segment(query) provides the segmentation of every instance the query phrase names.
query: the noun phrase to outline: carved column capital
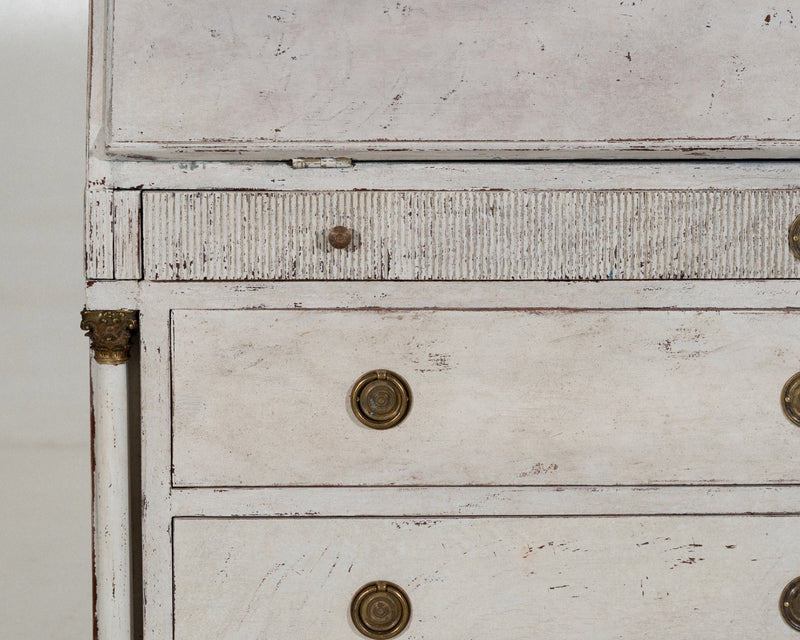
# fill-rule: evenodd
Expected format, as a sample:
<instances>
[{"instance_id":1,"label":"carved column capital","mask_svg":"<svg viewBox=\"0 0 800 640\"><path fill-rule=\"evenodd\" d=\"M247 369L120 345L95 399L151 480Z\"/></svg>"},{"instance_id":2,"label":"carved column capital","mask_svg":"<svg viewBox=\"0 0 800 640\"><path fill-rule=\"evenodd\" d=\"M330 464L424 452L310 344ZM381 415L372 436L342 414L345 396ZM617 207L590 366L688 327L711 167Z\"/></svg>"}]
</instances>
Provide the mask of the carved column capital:
<instances>
[{"instance_id":1,"label":"carved column capital","mask_svg":"<svg viewBox=\"0 0 800 640\"><path fill-rule=\"evenodd\" d=\"M94 311L84 310L81 314L82 318L80 327L90 339L96 361L100 364L110 364L115 365L124 364L130 358L131 335L138 327L138 312L125 310L108 310Z\"/></svg>"}]
</instances>

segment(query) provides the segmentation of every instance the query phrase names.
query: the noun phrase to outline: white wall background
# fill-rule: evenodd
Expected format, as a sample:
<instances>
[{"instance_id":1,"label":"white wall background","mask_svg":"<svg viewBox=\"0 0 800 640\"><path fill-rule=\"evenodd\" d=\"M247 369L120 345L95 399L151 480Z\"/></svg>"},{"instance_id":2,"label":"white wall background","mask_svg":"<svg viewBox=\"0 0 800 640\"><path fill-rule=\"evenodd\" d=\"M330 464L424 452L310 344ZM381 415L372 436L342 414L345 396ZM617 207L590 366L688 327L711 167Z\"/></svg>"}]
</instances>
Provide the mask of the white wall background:
<instances>
[{"instance_id":1,"label":"white wall background","mask_svg":"<svg viewBox=\"0 0 800 640\"><path fill-rule=\"evenodd\" d=\"M90 471L88 411L88 341L79 329L79 313L83 305L82 276L82 197L85 149L84 145L88 0L0 0L0 293L0 638L46 640L86 640L92 637L91 596Z\"/></svg>"}]
</instances>

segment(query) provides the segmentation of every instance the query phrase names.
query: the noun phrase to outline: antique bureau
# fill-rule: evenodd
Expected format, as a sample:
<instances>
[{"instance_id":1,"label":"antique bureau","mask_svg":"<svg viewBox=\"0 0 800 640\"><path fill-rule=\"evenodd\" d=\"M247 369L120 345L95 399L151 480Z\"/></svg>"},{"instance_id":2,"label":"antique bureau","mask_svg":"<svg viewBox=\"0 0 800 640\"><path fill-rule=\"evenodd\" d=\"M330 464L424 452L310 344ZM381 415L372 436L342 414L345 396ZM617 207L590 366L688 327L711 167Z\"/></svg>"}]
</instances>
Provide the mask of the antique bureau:
<instances>
[{"instance_id":1,"label":"antique bureau","mask_svg":"<svg viewBox=\"0 0 800 640\"><path fill-rule=\"evenodd\" d=\"M98 640L356 640L363 637L444 640L796 638L800 627L800 221L800 2L653 0L429 0L407 3L384 0L93 0L86 220L86 304L81 325L92 340L95 627Z\"/></svg>"}]
</instances>

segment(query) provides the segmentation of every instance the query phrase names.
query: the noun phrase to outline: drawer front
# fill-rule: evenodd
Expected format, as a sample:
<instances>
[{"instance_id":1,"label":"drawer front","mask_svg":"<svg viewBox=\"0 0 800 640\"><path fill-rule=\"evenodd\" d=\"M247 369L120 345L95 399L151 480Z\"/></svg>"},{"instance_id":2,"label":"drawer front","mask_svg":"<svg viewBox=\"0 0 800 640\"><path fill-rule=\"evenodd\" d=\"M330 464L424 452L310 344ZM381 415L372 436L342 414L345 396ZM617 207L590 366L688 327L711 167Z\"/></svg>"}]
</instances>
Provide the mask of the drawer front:
<instances>
[{"instance_id":1,"label":"drawer front","mask_svg":"<svg viewBox=\"0 0 800 640\"><path fill-rule=\"evenodd\" d=\"M800 210L800 190L725 190L573 191L500 190L488 191L144 192L144 278L154 280L548 280L784 278L800 278L800 262L789 247L789 228ZM346 236L330 239L332 230L343 226Z\"/></svg>"},{"instance_id":2,"label":"drawer front","mask_svg":"<svg viewBox=\"0 0 800 640\"><path fill-rule=\"evenodd\" d=\"M782 620L779 604L783 588L800 573L800 542L798 517L738 517L503 518L420 520L368 519L177 519L174 523L174 590L175 640L256 640L317 637L344 640L363 638L350 620L351 599L363 585L378 580L392 582L404 591L410 604L410 622L400 639L455 638L478 640L582 640L586 638L630 640L762 638L794 640L798 634Z\"/></svg>"},{"instance_id":3,"label":"drawer front","mask_svg":"<svg viewBox=\"0 0 800 640\"><path fill-rule=\"evenodd\" d=\"M516 485L698 483L797 483L800 479L797 461L800 431L783 413L781 394L784 384L797 372L800 343L796 312L736 311L388 310L193 310L173 312L173 482L178 486L361 485ZM407 384L411 397L410 412L399 425L381 431L366 426L355 416L351 395L360 376L376 369L394 372Z\"/></svg>"},{"instance_id":4,"label":"drawer front","mask_svg":"<svg viewBox=\"0 0 800 640\"><path fill-rule=\"evenodd\" d=\"M613 0L494 2L487 0L429 0L419 7L371 0L307 0L289 3L277 0L195 0L189 12L183 4L161 0L115 0L108 58L113 84L107 98L105 143L112 153L143 157L190 159L216 157L282 160L300 156L346 156L375 159L458 159L616 157L789 157L798 155L800 135L795 88L800 82L800 55L793 36L800 4L795 0L776 6L745 0L675 0L653 4Z\"/></svg>"}]
</instances>

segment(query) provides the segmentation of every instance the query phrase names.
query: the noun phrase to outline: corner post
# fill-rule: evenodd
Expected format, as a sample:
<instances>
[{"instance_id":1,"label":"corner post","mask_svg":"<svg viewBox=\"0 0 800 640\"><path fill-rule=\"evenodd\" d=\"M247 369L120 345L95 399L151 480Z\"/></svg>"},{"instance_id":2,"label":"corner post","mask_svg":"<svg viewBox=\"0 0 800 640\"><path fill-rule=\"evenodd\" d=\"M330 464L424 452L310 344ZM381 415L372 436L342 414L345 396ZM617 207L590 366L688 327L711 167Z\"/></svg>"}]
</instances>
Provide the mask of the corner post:
<instances>
[{"instance_id":1,"label":"corner post","mask_svg":"<svg viewBox=\"0 0 800 640\"><path fill-rule=\"evenodd\" d=\"M132 635L130 485L128 406L128 360L130 356L131 335L138 327L138 313L126 310L94 311L83 310L81 328L91 340L94 358L91 364L93 435L93 533L95 584L95 640L129 640Z\"/></svg>"}]
</instances>

